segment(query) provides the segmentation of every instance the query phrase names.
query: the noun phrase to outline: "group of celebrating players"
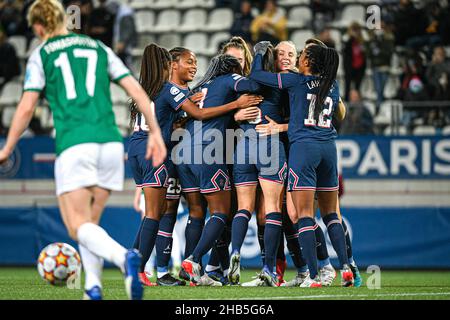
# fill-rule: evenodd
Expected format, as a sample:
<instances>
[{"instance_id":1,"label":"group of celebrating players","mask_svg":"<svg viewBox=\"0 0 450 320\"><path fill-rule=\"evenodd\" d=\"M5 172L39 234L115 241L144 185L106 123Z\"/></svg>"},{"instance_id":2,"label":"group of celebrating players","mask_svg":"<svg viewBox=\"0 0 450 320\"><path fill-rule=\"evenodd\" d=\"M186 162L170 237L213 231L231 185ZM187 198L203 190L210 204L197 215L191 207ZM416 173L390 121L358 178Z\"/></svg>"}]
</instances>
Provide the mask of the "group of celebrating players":
<instances>
[{"instance_id":1,"label":"group of celebrating players","mask_svg":"<svg viewBox=\"0 0 450 320\"><path fill-rule=\"evenodd\" d=\"M29 122L40 94L44 92L54 116L57 159L55 165L56 190L61 214L70 236L78 242L86 278L84 299L102 299L101 270L105 259L117 265L124 274L126 290L130 299L142 299L144 285L152 286L144 271L151 252L156 249L157 285L166 286L186 285L185 279L193 285L240 285L240 253L252 213L257 212L258 232L263 267L258 277L242 286L285 286L318 287L331 285L337 274L330 263L323 231L314 218L318 207L339 262L342 286L361 286L361 278L352 257L351 242L339 210L337 156L332 118L335 108L337 120L344 118L345 108L340 98L336 75L339 62L337 52L315 39L308 40L298 57L294 43L285 40L274 47L267 41L255 44L253 57L245 42L234 36L211 61L205 75L193 88L188 87L198 70L195 52L181 47L168 50L155 44L147 45L143 54L139 82L133 78L128 70L108 47L86 36L71 33L67 30L64 10L57 0L37 0L29 9L28 22L43 43L33 53L28 61L23 94L12 123L5 146L0 151L0 163L6 161ZM128 250L111 238L98 224L110 191L123 189L123 144L114 119L109 89L110 79L122 86L131 98L130 109L133 129L128 149L128 159L138 189L142 189L145 201L145 211L133 248ZM180 189L187 202L190 215L185 229L186 245L178 280L169 273L172 238L180 196ZM283 235L297 271L296 277L290 281L283 280L286 261ZM235 130L230 151L225 140L229 130ZM207 266L202 268L202 256L211 250ZM207 210L211 216L205 224Z\"/></svg>"}]
</instances>

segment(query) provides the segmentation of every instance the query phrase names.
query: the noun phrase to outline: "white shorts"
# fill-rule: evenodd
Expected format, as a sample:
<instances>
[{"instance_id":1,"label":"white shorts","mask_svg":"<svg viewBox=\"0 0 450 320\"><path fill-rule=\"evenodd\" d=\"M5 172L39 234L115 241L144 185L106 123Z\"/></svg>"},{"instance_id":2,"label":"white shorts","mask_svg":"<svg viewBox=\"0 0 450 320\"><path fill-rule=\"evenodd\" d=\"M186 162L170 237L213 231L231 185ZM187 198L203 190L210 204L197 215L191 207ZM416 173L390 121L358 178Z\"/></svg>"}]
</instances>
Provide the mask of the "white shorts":
<instances>
[{"instance_id":1,"label":"white shorts","mask_svg":"<svg viewBox=\"0 0 450 320\"><path fill-rule=\"evenodd\" d=\"M123 190L124 178L124 148L122 143L118 142L102 143L85 143L73 146L62 152L57 158L55 162L55 171L56 193L58 196L64 193L91 186L98 186L108 190L117 191Z\"/></svg>"}]
</instances>

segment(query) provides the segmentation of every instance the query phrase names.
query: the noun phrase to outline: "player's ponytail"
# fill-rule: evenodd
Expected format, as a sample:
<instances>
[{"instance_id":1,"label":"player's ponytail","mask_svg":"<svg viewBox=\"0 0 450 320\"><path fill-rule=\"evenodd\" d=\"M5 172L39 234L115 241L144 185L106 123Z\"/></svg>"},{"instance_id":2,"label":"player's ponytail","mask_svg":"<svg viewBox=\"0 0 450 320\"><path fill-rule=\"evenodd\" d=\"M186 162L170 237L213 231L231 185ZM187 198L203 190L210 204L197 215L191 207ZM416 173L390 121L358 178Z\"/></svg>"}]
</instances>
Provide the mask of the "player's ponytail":
<instances>
[{"instance_id":1,"label":"player's ponytail","mask_svg":"<svg viewBox=\"0 0 450 320\"><path fill-rule=\"evenodd\" d=\"M245 64L243 70L243 75L247 76L250 74L252 61L253 61L253 57L251 52L247 44L243 38L238 36L233 36L228 42L223 45L221 50L220 53L222 54L226 54L226 53L229 48L234 48L242 50L244 52Z\"/></svg>"},{"instance_id":2,"label":"player's ponytail","mask_svg":"<svg viewBox=\"0 0 450 320\"><path fill-rule=\"evenodd\" d=\"M275 69L275 48L271 45L269 45L266 52L263 57L263 70L266 71L274 73L276 72Z\"/></svg>"},{"instance_id":3,"label":"player's ponytail","mask_svg":"<svg viewBox=\"0 0 450 320\"><path fill-rule=\"evenodd\" d=\"M225 54L221 54L213 57L203 78L199 82L192 90L194 92L198 91L200 87L214 78L223 75L227 74L236 73L242 75L242 70L241 66L239 62L235 57Z\"/></svg>"},{"instance_id":4,"label":"player's ponytail","mask_svg":"<svg viewBox=\"0 0 450 320\"><path fill-rule=\"evenodd\" d=\"M325 100L329 93L335 81L339 62L339 57L335 49L321 46L319 45L311 45L306 50L306 55L309 62L310 63L311 73L319 77L319 89L316 97L314 113L314 119L318 121L319 116L323 109Z\"/></svg>"},{"instance_id":5,"label":"player's ponytail","mask_svg":"<svg viewBox=\"0 0 450 320\"><path fill-rule=\"evenodd\" d=\"M146 47L142 58L139 82L151 100L154 100L156 96L160 91L162 87L169 79L171 57L168 51L164 48L163 48L153 43ZM133 127L138 111L136 104L132 101L129 106L131 115L130 124Z\"/></svg>"},{"instance_id":6,"label":"player's ponytail","mask_svg":"<svg viewBox=\"0 0 450 320\"><path fill-rule=\"evenodd\" d=\"M59 1L55 0L37 0L30 7L27 15L27 19L29 26L36 24L40 24L45 28L45 32L49 35L51 35L65 24L66 19L66 15L64 9L62 5Z\"/></svg>"}]
</instances>

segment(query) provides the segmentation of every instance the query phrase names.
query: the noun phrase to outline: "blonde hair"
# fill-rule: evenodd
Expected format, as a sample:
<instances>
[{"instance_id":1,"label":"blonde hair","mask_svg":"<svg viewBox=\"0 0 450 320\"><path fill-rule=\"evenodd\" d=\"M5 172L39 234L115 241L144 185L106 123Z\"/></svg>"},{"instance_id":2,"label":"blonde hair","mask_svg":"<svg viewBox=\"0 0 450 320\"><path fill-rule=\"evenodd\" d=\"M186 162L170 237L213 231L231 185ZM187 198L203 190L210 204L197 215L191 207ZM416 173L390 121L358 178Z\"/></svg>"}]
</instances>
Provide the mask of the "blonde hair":
<instances>
[{"instance_id":1,"label":"blonde hair","mask_svg":"<svg viewBox=\"0 0 450 320\"><path fill-rule=\"evenodd\" d=\"M47 34L52 34L57 30L64 25L65 21L65 12L63 7L61 3L57 0L37 0L30 6L27 16L27 20L30 27L35 24L39 24L44 27Z\"/></svg>"},{"instance_id":2,"label":"blonde hair","mask_svg":"<svg viewBox=\"0 0 450 320\"><path fill-rule=\"evenodd\" d=\"M243 73L246 77L247 76L249 75L251 70L251 66L253 59L251 52L247 44L243 38L238 36L233 36L228 42L223 45L221 52L223 54L225 54L228 49L231 48L236 48L242 50L243 50L244 54L245 61L245 65L243 69Z\"/></svg>"},{"instance_id":3,"label":"blonde hair","mask_svg":"<svg viewBox=\"0 0 450 320\"><path fill-rule=\"evenodd\" d=\"M294 42L289 40L284 40L280 42L276 45L275 49L277 50L281 44L282 45L285 44L290 46L294 49L295 53L297 51L296 46Z\"/></svg>"}]
</instances>

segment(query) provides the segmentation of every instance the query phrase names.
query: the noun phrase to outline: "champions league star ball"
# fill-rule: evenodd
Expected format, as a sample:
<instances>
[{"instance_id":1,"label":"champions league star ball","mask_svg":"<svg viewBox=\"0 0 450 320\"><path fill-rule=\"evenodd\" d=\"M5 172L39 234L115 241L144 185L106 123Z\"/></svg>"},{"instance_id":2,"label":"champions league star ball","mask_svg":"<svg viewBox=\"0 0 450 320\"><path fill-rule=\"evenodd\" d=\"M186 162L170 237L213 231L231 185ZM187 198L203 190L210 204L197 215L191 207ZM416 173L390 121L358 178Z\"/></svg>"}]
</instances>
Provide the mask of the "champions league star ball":
<instances>
[{"instance_id":1,"label":"champions league star ball","mask_svg":"<svg viewBox=\"0 0 450 320\"><path fill-rule=\"evenodd\" d=\"M45 247L40 253L37 264L38 271L41 277L47 282L53 285L65 285L69 279L74 279L80 276L81 270L81 260L79 255L75 248L65 243L52 243Z\"/></svg>"}]
</instances>

